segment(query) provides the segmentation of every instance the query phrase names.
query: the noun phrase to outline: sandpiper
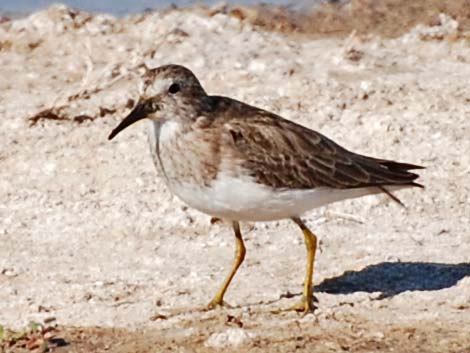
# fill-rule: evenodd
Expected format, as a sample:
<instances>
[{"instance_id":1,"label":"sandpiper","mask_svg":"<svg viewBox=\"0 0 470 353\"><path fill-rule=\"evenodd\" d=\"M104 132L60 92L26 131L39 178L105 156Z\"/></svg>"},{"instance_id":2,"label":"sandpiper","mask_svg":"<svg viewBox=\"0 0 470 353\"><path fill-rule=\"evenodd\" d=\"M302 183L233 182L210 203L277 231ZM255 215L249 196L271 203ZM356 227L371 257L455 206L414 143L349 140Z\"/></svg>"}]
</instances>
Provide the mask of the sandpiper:
<instances>
[{"instance_id":1,"label":"sandpiper","mask_svg":"<svg viewBox=\"0 0 470 353\"><path fill-rule=\"evenodd\" d=\"M307 227L300 217L307 211L330 203L371 194L385 193L399 202L391 192L402 188L423 186L413 181L419 177L408 170L423 168L416 165L369 157L351 152L319 133L267 111L227 97L208 95L194 74L187 68L177 65L165 65L147 71L144 77L143 93L133 110L109 135L110 140L128 126L144 118L149 119L149 140L155 163L160 170L171 192L190 206L211 216L231 222L235 234L236 254L233 266L229 274L209 304L209 309L224 304L224 295L237 270L244 260L246 251L239 225L240 221L266 221L290 219L299 226L304 235L307 252L307 265L302 300L291 308L305 313L314 310L312 281L317 238Z\"/></svg>"}]
</instances>

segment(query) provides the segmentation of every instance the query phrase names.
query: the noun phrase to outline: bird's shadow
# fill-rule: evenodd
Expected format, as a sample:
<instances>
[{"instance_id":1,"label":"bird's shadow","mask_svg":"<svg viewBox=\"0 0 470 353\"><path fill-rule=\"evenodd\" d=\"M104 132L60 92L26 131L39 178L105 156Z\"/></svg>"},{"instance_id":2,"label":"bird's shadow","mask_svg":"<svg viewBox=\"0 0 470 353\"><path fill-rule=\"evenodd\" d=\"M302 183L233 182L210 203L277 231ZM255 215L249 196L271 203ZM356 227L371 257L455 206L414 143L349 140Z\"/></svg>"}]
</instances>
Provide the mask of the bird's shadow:
<instances>
[{"instance_id":1,"label":"bird's shadow","mask_svg":"<svg viewBox=\"0 0 470 353\"><path fill-rule=\"evenodd\" d=\"M337 277L326 279L314 288L316 292L323 292L333 294L351 294L357 292L382 292L378 299L388 298L407 291L431 291L443 289L454 286L458 281L467 276L470 276L470 263L451 264L439 263L409 262L385 262L369 266L359 271L348 271Z\"/></svg>"}]
</instances>

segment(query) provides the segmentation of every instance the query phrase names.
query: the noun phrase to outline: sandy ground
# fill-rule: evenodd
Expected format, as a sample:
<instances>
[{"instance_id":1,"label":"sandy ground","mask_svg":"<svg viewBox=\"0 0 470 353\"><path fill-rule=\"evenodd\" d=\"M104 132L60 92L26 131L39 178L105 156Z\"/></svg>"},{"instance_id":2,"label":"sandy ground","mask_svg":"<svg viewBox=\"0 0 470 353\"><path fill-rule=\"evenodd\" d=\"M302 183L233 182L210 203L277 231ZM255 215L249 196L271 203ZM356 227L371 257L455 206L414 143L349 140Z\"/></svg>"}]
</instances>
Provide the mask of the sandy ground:
<instances>
[{"instance_id":1,"label":"sandy ground","mask_svg":"<svg viewBox=\"0 0 470 353\"><path fill-rule=\"evenodd\" d=\"M104 15L92 16L57 6L26 18L0 23L0 325L17 330L31 321L58 324L58 335L69 343L55 352L95 352L216 351L224 348L230 351L326 352L331 351L470 352L470 72L470 46L463 33L458 33L458 23L443 15L433 27L420 26L394 40L354 34L346 38L302 38L257 29L245 21L220 13L208 16L201 12L173 11L117 19ZM230 229L222 224L211 225L207 216L190 209L171 196L153 168L143 123L130 128L110 143L106 137L137 98L139 68L145 63L150 67L173 62L191 67L210 93L226 95L266 108L321 132L356 152L425 165L421 180L426 190L405 190L398 194L408 208L401 208L384 196L372 196L336 204L307 213L304 218L321 239L314 278L318 310L304 317L292 312L273 314L274 309L286 307L298 300L304 275L305 253L302 236L294 225L286 221L243 225L248 254L225 299L235 307L207 312L202 310L222 281L232 261L234 243ZM21 348L2 346L5 351L22 352Z\"/></svg>"}]
</instances>

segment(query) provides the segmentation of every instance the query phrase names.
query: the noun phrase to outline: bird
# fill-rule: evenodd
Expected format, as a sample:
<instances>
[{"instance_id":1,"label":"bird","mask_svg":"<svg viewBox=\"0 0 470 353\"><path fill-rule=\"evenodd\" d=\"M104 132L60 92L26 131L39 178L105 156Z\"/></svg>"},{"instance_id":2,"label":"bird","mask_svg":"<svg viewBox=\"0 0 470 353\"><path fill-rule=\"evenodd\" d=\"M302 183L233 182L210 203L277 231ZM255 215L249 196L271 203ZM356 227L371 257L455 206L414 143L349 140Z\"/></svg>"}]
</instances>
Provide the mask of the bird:
<instances>
[{"instance_id":1,"label":"bird","mask_svg":"<svg viewBox=\"0 0 470 353\"><path fill-rule=\"evenodd\" d=\"M109 140L131 125L143 119L148 119L148 137L152 156L155 164L170 191L189 206L213 217L231 224L235 237L236 250L233 265L225 280L208 305L208 309L226 305L224 296L235 274L245 259L246 250L239 222L261 222L290 219L299 227L304 237L307 254L306 272L300 301L289 308L306 314L315 310L312 282L318 238L307 226L301 217L308 211L331 203L372 194L384 193L400 204L402 203L391 191L413 187L424 188L416 180L420 175L410 171L424 168L422 166L366 156L350 151L318 132L268 111L228 97L207 94L197 77L191 70L181 65L169 64L146 70L142 77L142 89L137 104L109 135Z\"/></svg>"}]
</instances>

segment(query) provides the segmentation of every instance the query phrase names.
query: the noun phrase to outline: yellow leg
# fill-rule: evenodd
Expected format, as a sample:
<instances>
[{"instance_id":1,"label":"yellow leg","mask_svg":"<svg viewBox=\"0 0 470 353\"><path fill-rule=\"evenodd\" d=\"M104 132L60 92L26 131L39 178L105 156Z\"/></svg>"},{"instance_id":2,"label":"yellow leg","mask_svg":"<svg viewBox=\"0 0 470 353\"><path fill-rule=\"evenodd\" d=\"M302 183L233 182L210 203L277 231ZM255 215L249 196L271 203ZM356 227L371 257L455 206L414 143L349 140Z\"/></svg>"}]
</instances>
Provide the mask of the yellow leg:
<instances>
[{"instance_id":1,"label":"yellow leg","mask_svg":"<svg viewBox=\"0 0 470 353\"><path fill-rule=\"evenodd\" d=\"M208 305L208 309L212 309L218 306L223 306L224 302L223 300L225 293L231 282L236 272L242 263L245 257L246 249L242 237L240 230L239 223L234 221L232 225L235 234L236 246L236 251L235 260L232 269L220 288L214 297Z\"/></svg>"},{"instance_id":2,"label":"yellow leg","mask_svg":"<svg viewBox=\"0 0 470 353\"><path fill-rule=\"evenodd\" d=\"M292 310L301 311L305 313L311 312L315 309L313 301L313 289L312 284L314 265L315 256L317 245L317 238L307 227L300 218L291 218L301 229L304 235L307 252L307 258L306 275L304 283L303 297L299 303L290 308Z\"/></svg>"}]
</instances>

